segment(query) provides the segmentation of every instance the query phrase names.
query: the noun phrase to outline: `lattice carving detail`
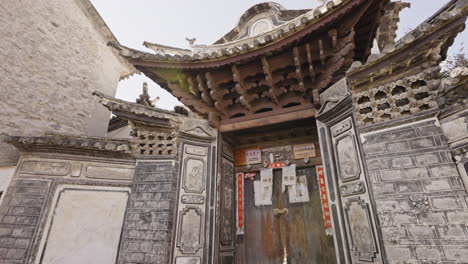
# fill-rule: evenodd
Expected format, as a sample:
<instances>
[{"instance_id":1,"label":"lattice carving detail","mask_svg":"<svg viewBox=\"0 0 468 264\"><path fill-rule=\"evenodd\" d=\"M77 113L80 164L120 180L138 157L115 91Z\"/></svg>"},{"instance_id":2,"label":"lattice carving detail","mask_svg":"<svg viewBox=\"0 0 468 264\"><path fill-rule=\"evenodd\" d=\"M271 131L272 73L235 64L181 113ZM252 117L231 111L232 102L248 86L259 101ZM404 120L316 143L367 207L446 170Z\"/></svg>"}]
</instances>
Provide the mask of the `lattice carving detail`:
<instances>
[{"instance_id":1,"label":"lattice carving detail","mask_svg":"<svg viewBox=\"0 0 468 264\"><path fill-rule=\"evenodd\" d=\"M135 129L132 133L133 138L132 143L132 149L135 153L139 155L172 155L177 153L177 142L176 137L174 132L168 131L140 131Z\"/></svg>"},{"instance_id":2,"label":"lattice carving detail","mask_svg":"<svg viewBox=\"0 0 468 264\"><path fill-rule=\"evenodd\" d=\"M377 87L354 93L354 103L357 114L357 120L360 125L366 125L388 120L415 113L437 107L436 96L440 82L437 78L439 71L439 67L432 67L418 74L411 76Z\"/></svg>"}]
</instances>

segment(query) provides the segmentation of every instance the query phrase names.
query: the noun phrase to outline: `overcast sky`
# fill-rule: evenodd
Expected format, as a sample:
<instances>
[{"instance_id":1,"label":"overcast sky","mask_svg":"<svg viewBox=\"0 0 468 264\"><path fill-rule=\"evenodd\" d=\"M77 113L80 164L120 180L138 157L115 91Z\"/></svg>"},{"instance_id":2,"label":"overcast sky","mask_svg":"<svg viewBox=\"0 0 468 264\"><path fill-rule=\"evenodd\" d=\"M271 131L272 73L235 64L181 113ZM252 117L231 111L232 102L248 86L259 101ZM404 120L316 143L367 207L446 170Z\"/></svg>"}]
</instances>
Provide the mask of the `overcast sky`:
<instances>
[{"instance_id":1,"label":"overcast sky","mask_svg":"<svg viewBox=\"0 0 468 264\"><path fill-rule=\"evenodd\" d=\"M126 46L142 50L148 50L141 44L146 41L178 47L188 48L188 43L184 37L197 37L197 44L211 44L221 37L235 26L240 16L250 7L265 1L245 0L151 0L91 0L120 43ZM148 82L149 92L152 98L158 96L162 99L157 103L158 108L173 109L173 105L181 104L167 92L143 75L134 75L128 79L120 81L116 97L128 101L134 101L142 91L142 82ZM401 14L398 36L401 37L406 32L415 27L449 1L447 0L406 0L412 4L411 9L405 9ZM287 9L308 9L316 6L316 2L312 0L276 0ZM458 50L468 41L466 30L457 39L456 43L452 46L451 51Z\"/></svg>"}]
</instances>

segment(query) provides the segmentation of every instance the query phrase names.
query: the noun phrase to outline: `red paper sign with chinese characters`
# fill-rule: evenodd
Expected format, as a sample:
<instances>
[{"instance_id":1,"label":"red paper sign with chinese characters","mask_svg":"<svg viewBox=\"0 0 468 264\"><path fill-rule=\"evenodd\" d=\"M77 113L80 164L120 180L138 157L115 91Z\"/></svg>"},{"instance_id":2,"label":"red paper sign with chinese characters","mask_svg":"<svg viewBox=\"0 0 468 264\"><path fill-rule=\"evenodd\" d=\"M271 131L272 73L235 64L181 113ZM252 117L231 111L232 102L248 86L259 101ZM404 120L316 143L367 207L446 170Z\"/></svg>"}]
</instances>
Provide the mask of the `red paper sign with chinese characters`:
<instances>
[{"instance_id":1,"label":"red paper sign with chinese characters","mask_svg":"<svg viewBox=\"0 0 468 264\"><path fill-rule=\"evenodd\" d=\"M286 166L287 165L283 162L278 162L274 163L270 163L268 166L268 168L281 168Z\"/></svg>"},{"instance_id":2,"label":"red paper sign with chinese characters","mask_svg":"<svg viewBox=\"0 0 468 264\"><path fill-rule=\"evenodd\" d=\"M237 234L244 234L244 173L238 173L236 174L237 190Z\"/></svg>"},{"instance_id":3,"label":"red paper sign with chinese characters","mask_svg":"<svg viewBox=\"0 0 468 264\"><path fill-rule=\"evenodd\" d=\"M331 228L332 226L331 222L331 218L328 200L327 195L327 191L325 181L324 171L322 166L316 166L318 178L321 198L323 210L325 223L325 227L327 228Z\"/></svg>"}]
</instances>

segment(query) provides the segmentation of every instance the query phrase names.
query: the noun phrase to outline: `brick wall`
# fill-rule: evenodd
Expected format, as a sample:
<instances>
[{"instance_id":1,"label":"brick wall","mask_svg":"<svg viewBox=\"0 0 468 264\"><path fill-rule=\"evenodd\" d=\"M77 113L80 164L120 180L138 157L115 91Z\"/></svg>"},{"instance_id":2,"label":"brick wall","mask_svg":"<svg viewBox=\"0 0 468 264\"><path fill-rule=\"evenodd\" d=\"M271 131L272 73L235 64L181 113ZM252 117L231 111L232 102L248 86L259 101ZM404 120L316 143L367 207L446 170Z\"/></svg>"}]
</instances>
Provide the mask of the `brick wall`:
<instances>
[{"instance_id":1,"label":"brick wall","mask_svg":"<svg viewBox=\"0 0 468 264\"><path fill-rule=\"evenodd\" d=\"M49 181L31 180L18 180L13 181L11 185L2 205L0 215L0 263L7 264L25 263L29 250L32 246L32 243L38 228L40 218L45 204L50 184Z\"/></svg>"},{"instance_id":2,"label":"brick wall","mask_svg":"<svg viewBox=\"0 0 468 264\"><path fill-rule=\"evenodd\" d=\"M76 2L84 0L38 0L32 1L20 0L18 1L0 1L0 8L0 68L0 108L1 112L0 119L0 132L16 135L39 135L51 131L60 133L75 134L105 135L109 116L109 112L97 103L97 99L92 97L92 92L96 90L114 96L120 75L129 71L118 59L107 45L107 41L101 36ZM18 158L14 151L4 152L7 148L0 141L0 166L15 164Z\"/></svg>"},{"instance_id":3,"label":"brick wall","mask_svg":"<svg viewBox=\"0 0 468 264\"><path fill-rule=\"evenodd\" d=\"M451 160L451 156L441 129L434 119L407 125L393 129L388 129L361 135L364 139L363 146L366 160L370 175L370 179L389 263L468 263L468 199L467 194L455 165Z\"/></svg>"},{"instance_id":4,"label":"brick wall","mask_svg":"<svg viewBox=\"0 0 468 264\"><path fill-rule=\"evenodd\" d=\"M175 167L172 162L140 162L137 166L135 175L135 179L126 216L119 255L118 264L137 263L170 263L171 238L172 234L175 205L177 190L177 180Z\"/></svg>"}]
</instances>

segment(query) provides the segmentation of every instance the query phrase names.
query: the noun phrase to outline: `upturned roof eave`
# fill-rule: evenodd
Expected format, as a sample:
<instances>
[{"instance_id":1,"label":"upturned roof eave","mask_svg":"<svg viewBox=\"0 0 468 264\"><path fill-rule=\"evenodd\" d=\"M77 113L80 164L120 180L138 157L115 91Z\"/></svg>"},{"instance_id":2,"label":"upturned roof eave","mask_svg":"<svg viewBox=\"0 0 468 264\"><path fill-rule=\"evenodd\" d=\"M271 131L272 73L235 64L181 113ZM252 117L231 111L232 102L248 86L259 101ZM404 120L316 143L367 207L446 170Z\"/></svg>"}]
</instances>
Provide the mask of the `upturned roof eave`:
<instances>
[{"instance_id":1,"label":"upturned roof eave","mask_svg":"<svg viewBox=\"0 0 468 264\"><path fill-rule=\"evenodd\" d=\"M299 40L329 25L339 18L354 7L365 1L363 0L350 0L344 1L338 6L321 15L317 20L304 22L304 23L283 35L266 43L262 44L250 49L242 50L237 50L227 54L205 54L200 55L196 54L191 56L187 55L172 55L168 54L164 55L141 51L123 46L119 44L113 44L114 47L120 50L120 54L135 66L169 68L203 68L218 67L241 61L247 59L265 54L278 50ZM162 47L165 45L154 44ZM171 49L178 49L180 48L171 47ZM207 46L209 48L217 45ZM180 49L186 52L186 49Z\"/></svg>"}]
</instances>

